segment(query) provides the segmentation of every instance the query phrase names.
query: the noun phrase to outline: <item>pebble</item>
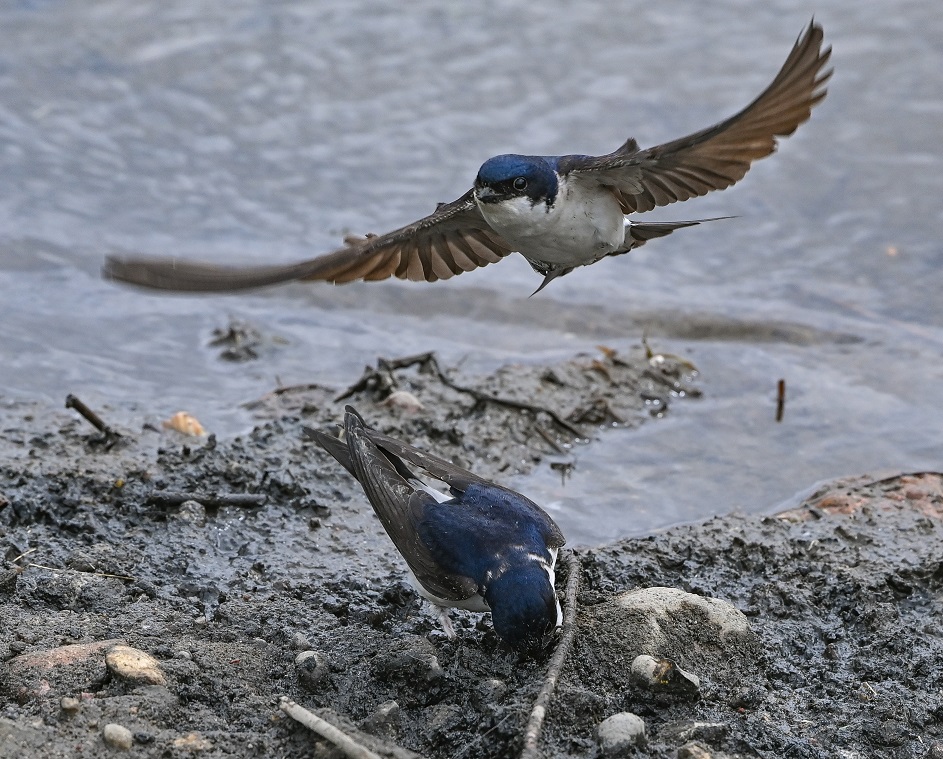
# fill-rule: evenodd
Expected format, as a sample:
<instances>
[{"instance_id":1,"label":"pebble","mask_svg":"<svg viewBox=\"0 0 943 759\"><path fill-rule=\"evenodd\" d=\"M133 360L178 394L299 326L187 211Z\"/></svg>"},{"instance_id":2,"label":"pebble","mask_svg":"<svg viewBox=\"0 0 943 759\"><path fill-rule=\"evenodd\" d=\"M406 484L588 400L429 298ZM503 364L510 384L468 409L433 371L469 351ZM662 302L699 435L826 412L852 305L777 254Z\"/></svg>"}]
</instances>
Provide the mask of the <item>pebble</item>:
<instances>
[{"instance_id":1,"label":"pebble","mask_svg":"<svg viewBox=\"0 0 943 759\"><path fill-rule=\"evenodd\" d=\"M490 678L481 682L479 686L479 691L486 702L493 704L501 701L507 692L507 686L504 681L496 678Z\"/></svg>"},{"instance_id":2,"label":"pebble","mask_svg":"<svg viewBox=\"0 0 943 759\"><path fill-rule=\"evenodd\" d=\"M126 681L138 684L157 685L166 685L166 679L156 659L146 652L124 645L116 645L107 652L105 659L106 665L111 673Z\"/></svg>"},{"instance_id":3,"label":"pebble","mask_svg":"<svg viewBox=\"0 0 943 759\"><path fill-rule=\"evenodd\" d=\"M645 738L645 722L638 716L629 712L621 712L607 718L597 727L597 737L601 752L605 757L615 757L627 755L636 747L644 744Z\"/></svg>"},{"instance_id":4,"label":"pebble","mask_svg":"<svg viewBox=\"0 0 943 759\"><path fill-rule=\"evenodd\" d=\"M313 650L306 650L297 654L294 661L298 678L304 688L310 691L318 690L326 681L329 675L329 666L327 658L321 652Z\"/></svg>"},{"instance_id":5,"label":"pebble","mask_svg":"<svg viewBox=\"0 0 943 759\"><path fill-rule=\"evenodd\" d=\"M179 650L173 653L173 657L177 659L192 660L192 654L187 650Z\"/></svg>"},{"instance_id":6,"label":"pebble","mask_svg":"<svg viewBox=\"0 0 943 759\"><path fill-rule=\"evenodd\" d=\"M173 517L182 522L190 523L195 526L201 527L206 525L207 519L206 510L203 504L195 500L187 500L182 503Z\"/></svg>"},{"instance_id":7,"label":"pebble","mask_svg":"<svg viewBox=\"0 0 943 759\"><path fill-rule=\"evenodd\" d=\"M943 759L943 742L935 741L930 746L925 755L925 759Z\"/></svg>"},{"instance_id":8,"label":"pebble","mask_svg":"<svg viewBox=\"0 0 943 759\"><path fill-rule=\"evenodd\" d=\"M673 662L667 659L657 659L651 656L642 654L636 657L631 666L631 673L635 681L655 691L687 696L695 696L699 695L700 681L697 676L682 669Z\"/></svg>"},{"instance_id":9,"label":"pebble","mask_svg":"<svg viewBox=\"0 0 943 759\"><path fill-rule=\"evenodd\" d=\"M132 732L125 727L114 723L109 723L104 726L102 735L105 743L113 748L121 750L128 750L132 747L133 737Z\"/></svg>"},{"instance_id":10,"label":"pebble","mask_svg":"<svg viewBox=\"0 0 943 759\"><path fill-rule=\"evenodd\" d=\"M360 724L360 728L364 731L375 736L390 739L395 737L401 713L400 705L394 700L390 700L382 704L368 717Z\"/></svg>"},{"instance_id":11,"label":"pebble","mask_svg":"<svg viewBox=\"0 0 943 759\"><path fill-rule=\"evenodd\" d=\"M60 707L68 716L72 716L78 713L81 708L81 701L75 697L65 696L60 701Z\"/></svg>"},{"instance_id":12,"label":"pebble","mask_svg":"<svg viewBox=\"0 0 943 759\"><path fill-rule=\"evenodd\" d=\"M391 652L376 661L374 668L376 675L387 678L404 678L419 688L443 679L445 673L435 654L425 647L420 645L411 647L404 650Z\"/></svg>"},{"instance_id":13,"label":"pebble","mask_svg":"<svg viewBox=\"0 0 943 759\"><path fill-rule=\"evenodd\" d=\"M303 633L297 632L292 635L291 642L292 648L297 651L304 651L310 649L311 645L309 639Z\"/></svg>"}]
</instances>

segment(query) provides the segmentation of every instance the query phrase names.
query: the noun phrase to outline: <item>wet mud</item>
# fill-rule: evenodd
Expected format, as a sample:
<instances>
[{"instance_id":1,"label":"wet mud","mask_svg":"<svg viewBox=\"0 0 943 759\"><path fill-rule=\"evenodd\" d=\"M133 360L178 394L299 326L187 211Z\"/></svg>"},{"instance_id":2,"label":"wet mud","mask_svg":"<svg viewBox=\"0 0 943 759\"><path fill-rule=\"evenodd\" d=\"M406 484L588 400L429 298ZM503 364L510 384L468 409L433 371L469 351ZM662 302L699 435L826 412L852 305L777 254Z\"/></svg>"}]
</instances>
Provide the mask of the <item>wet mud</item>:
<instances>
[{"instance_id":1,"label":"wet mud","mask_svg":"<svg viewBox=\"0 0 943 759\"><path fill-rule=\"evenodd\" d=\"M498 480L548 459L565 467L573 445L604 445L606 427L642 423L697 394L687 363L634 348L623 355L604 348L553 366L508 366L489 377L469 377L422 357L370 367L349 388L283 387L252 404L259 420L253 432L234 439L188 438L143 419L140 410L97 409L121 437L107 440L73 412L14 402L0 410L0 756L100 756L110 751L145 757L325 757L339 754L277 708L283 694L369 741L381 755L440 757L516 757L521 751L523 731L550 657L522 658L501 645L486 616L453 612L457 639L447 639L404 577L401 565L355 482L303 436L301 428L339 422L344 403L352 403L376 426ZM860 478L829 484L789 513L765 517L726 516L578 552L581 584L575 641L546 717L540 748L546 757L943 757L943 476L922 473L879 480ZM628 711L642 719L645 733L616 738L608 718Z\"/></svg>"}]
</instances>

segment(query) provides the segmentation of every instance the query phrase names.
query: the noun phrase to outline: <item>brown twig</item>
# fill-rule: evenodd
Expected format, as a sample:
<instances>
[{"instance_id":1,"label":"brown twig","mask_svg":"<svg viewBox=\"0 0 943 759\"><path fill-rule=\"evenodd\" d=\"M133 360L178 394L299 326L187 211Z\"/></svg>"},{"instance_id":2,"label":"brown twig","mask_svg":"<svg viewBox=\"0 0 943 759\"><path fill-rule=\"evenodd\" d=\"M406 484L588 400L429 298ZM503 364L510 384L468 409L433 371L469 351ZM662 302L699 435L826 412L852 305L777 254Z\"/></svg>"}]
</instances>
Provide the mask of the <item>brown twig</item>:
<instances>
[{"instance_id":1,"label":"brown twig","mask_svg":"<svg viewBox=\"0 0 943 759\"><path fill-rule=\"evenodd\" d=\"M357 735L357 739L313 712L301 706L286 696L281 696L278 707L293 719L330 742L350 759L382 759L381 755L367 748L364 743L368 742L380 744L380 741L372 736L365 735L353 729L348 732ZM422 759L419 755L400 747L383 744L381 749L382 753L399 759Z\"/></svg>"},{"instance_id":2,"label":"brown twig","mask_svg":"<svg viewBox=\"0 0 943 759\"><path fill-rule=\"evenodd\" d=\"M274 398L290 394L307 392L315 390L331 390L323 385L318 383L304 383L300 384L285 386L280 386L269 392L257 399L242 404L242 408L252 409L261 405Z\"/></svg>"},{"instance_id":3,"label":"brown twig","mask_svg":"<svg viewBox=\"0 0 943 759\"><path fill-rule=\"evenodd\" d=\"M786 395L786 384L784 379L779 379L777 385L777 400L775 420L777 422L782 422L784 414L784 408Z\"/></svg>"},{"instance_id":4,"label":"brown twig","mask_svg":"<svg viewBox=\"0 0 943 759\"><path fill-rule=\"evenodd\" d=\"M432 371L440 382L454 391L468 395L480 403L488 403L537 414L544 413L559 427L575 438L586 438L584 432L568 422L551 409L526 402L499 397L474 388L458 384L449 377L440 366L433 351L395 359L378 359L377 368L366 367L360 379L335 398L335 403L344 400L355 394L366 390L377 392L385 396L397 384L393 375L394 371L416 365Z\"/></svg>"},{"instance_id":5,"label":"brown twig","mask_svg":"<svg viewBox=\"0 0 943 759\"><path fill-rule=\"evenodd\" d=\"M553 696L555 688L574 640L576 631L576 600L581 578L581 564L573 550L567 552L568 579L566 588L564 618L562 636L552 658L542 687L533 706L525 732L523 749L520 755L521 759L535 759L539 756L538 747L547 708Z\"/></svg>"},{"instance_id":6,"label":"brown twig","mask_svg":"<svg viewBox=\"0 0 943 759\"><path fill-rule=\"evenodd\" d=\"M122 437L121 434L109 426L94 412L76 396L72 394L68 394L65 400L65 407L74 410L91 424L108 439L113 442Z\"/></svg>"},{"instance_id":7,"label":"brown twig","mask_svg":"<svg viewBox=\"0 0 943 759\"><path fill-rule=\"evenodd\" d=\"M81 574L91 575L128 581L135 581L133 577L103 572L79 570L70 568L60 568L34 563L28 563L26 567L38 568L50 571L61 572L73 572Z\"/></svg>"},{"instance_id":8,"label":"brown twig","mask_svg":"<svg viewBox=\"0 0 943 759\"><path fill-rule=\"evenodd\" d=\"M165 506L178 506L187 501L196 501L206 507L215 508L228 506L243 507L258 507L264 505L267 498L266 494L238 493L206 494L158 490L151 493L147 498L148 503L157 504Z\"/></svg>"}]
</instances>

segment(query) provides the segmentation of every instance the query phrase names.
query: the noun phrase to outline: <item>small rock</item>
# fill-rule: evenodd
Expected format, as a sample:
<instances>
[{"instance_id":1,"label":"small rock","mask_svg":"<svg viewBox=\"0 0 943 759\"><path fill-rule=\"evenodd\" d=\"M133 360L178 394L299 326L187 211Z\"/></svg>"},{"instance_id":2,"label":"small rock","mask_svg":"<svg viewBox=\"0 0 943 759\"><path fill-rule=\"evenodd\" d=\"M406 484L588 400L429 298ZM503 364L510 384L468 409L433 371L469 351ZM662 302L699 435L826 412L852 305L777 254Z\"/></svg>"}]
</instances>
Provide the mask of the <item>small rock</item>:
<instances>
[{"instance_id":1,"label":"small rock","mask_svg":"<svg viewBox=\"0 0 943 759\"><path fill-rule=\"evenodd\" d=\"M925 759L943 759L943 742L935 741L929 747L925 755Z\"/></svg>"},{"instance_id":2,"label":"small rock","mask_svg":"<svg viewBox=\"0 0 943 759\"><path fill-rule=\"evenodd\" d=\"M373 714L368 717L361 723L360 727L363 731L381 738L394 739L401 713L399 704L392 699L380 705Z\"/></svg>"},{"instance_id":3,"label":"small rock","mask_svg":"<svg viewBox=\"0 0 943 759\"><path fill-rule=\"evenodd\" d=\"M206 509L203 504L195 500L187 500L182 503L174 516L178 521L189 523L195 526L200 527L205 526L207 521Z\"/></svg>"},{"instance_id":4,"label":"small rock","mask_svg":"<svg viewBox=\"0 0 943 759\"><path fill-rule=\"evenodd\" d=\"M327 658L320 651L308 650L298 653L294 661L298 677L301 683L307 690L312 691L318 690L327 679L329 675L329 667Z\"/></svg>"},{"instance_id":5,"label":"small rock","mask_svg":"<svg viewBox=\"0 0 943 759\"><path fill-rule=\"evenodd\" d=\"M133 734L134 743L135 742L142 745L146 745L154 742L155 738L153 734L143 731L138 731Z\"/></svg>"},{"instance_id":6,"label":"small rock","mask_svg":"<svg viewBox=\"0 0 943 759\"><path fill-rule=\"evenodd\" d=\"M192 655L190 651L184 650L179 650L173 653L173 657L177 659L181 659L190 661L192 659Z\"/></svg>"},{"instance_id":7,"label":"small rock","mask_svg":"<svg viewBox=\"0 0 943 759\"><path fill-rule=\"evenodd\" d=\"M64 645L53 649L36 650L21 654L6 662L6 678L0 678L0 692L5 691L22 703L31 698L41 697L51 692L55 693L60 687L68 692L91 689L94 683L101 681L105 676L104 651L114 646L119 640L107 640L90 643Z\"/></svg>"},{"instance_id":8,"label":"small rock","mask_svg":"<svg viewBox=\"0 0 943 759\"><path fill-rule=\"evenodd\" d=\"M493 704L497 703L503 698L507 691L507 686L505 682L499 679L493 678L484 680L480 683L479 688L481 695L488 703Z\"/></svg>"},{"instance_id":9,"label":"small rock","mask_svg":"<svg viewBox=\"0 0 943 759\"><path fill-rule=\"evenodd\" d=\"M652 690L691 697L699 694L700 681L697 676L682 669L673 662L667 659L659 659L646 655L639 655L633 662L630 669L634 680Z\"/></svg>"},{"instance_id":10,"label":"small rock","mask_svg":"<svg viewBox=\"0 0 943 759\"><path fill-rule=\"evenodd\" d=\"M373 667L375 675L384 679L404 679L414 684L417 688L423 687L444 678L444 671L436 656L432 651L431 647L420 644L397 651L391 651L384 656L377 659Z\"/></svg>"},{"instance_id":11,"label":"small rock","mask_svg":"<svg viewBox=\"0 0 943 759\"><path fill-rule=\"evenodd\" d=\"M109 723L104 726L102 735L105 743L113 748L121 750L128 750L132 747L133 737L132 732L125 727L114 723Z\"/></svg>"},{"instance_id":12,"label":"small rock","mask_svg":"<svg viewBox=\"0 0 943 759\"><path fill-rule=\"evenodd\" d=\"M75 697L65 696L60 700L60 707L67 716L73 716L79 712L81 708L81 701Z\"/></svg>"},{"instance_id":13,"label":"small rock","mask_svg":"<svg viewBox=\"0 0 943 759\"><path fill-rule=\"evenodd\" d=\"M728 704L732 707L738 709L755 709L765 700L768 694L764 687L756 685L751 686L744 686L736 690L728 700Z\"/></svg>"},{"instance_id":14,"label":"small rock","mask_svg":"<svg viewBox=\"0 0 943 759\"><path fill-rule=\"evenodd\" d=\"M607 718L597 727L597 737L602 754L607 757L616 757L626 755L635 747L645 744L645 722L638 716L629 712L621 712Z\"/></svg>"},{"instance_id":15,"label":"small rock","mask_svg":"<svg viewBox=\"0 0 943 759\"><path fill-rule=\"evenodd\" d=\"M147 685L166 685L166 679L156 659L149 654L125 645L115 645L106 655L106 664L110 672L116 676L131 683Z\"/></svg>"},{"instance_id":16,"label":"small rock","mask_svg":"<svg viewBox=\"0 0 943 759\"><path fill-rule=\"evenodd\" d=\"M293 634L291 641L291 645L294 650L299 651L304 651L310 648L310 641L303 633L297 632Z\"/></svg>"}]
</instances>

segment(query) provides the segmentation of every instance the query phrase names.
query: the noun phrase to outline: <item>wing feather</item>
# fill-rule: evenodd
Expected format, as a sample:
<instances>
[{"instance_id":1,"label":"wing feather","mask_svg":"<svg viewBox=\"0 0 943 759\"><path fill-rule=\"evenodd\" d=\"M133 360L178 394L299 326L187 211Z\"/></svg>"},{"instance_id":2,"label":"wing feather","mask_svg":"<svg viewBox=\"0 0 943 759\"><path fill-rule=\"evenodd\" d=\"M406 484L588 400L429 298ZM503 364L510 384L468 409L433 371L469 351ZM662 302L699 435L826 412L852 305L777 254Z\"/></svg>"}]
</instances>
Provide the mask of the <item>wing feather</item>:
<instances>
[{"instance_id":1,"label":"wing feather","mask_svg":"<svg viewBox=\"0 0 943 759\"><path fill-rule=\"evenodd\" d=\"M253 266L226 266L203 263L191 263L174 258L108 257L101 272L105 278L154 289L199 292L246 290L297 280L317 280L340 284L360 279L377 280L391 276L416 281L436 281L498 261L512 252L511 246L491 229L481 214L470 190L459 199L439 206L434 213L411 224L383 235L349 239L345 247L309 260L287 265ZM475 246L463 245L467 238L475 241Z\"/></svg>"},{"instance_id":2,"label":"wing feather","mask_svg":"<svg viewBox=\"0 0 943 759\"><path fill-rule=\"evenodd\" d=\"M743 178L753 162L774 152L779 138L788 136L810 117L812 108L826 96L825 85L832 72L823 70L832 49L822 47L824 36L822 28L813 20L797 41L779 72L768 87L743 110L716 125L661 145L641 151L635 139L629 139L615 152L601 156L564 156L558 160L558 172L570 175L577 181L593 182L616 189L624 213L642 212L728 187Z\"/></svg>"}]
</instances>

